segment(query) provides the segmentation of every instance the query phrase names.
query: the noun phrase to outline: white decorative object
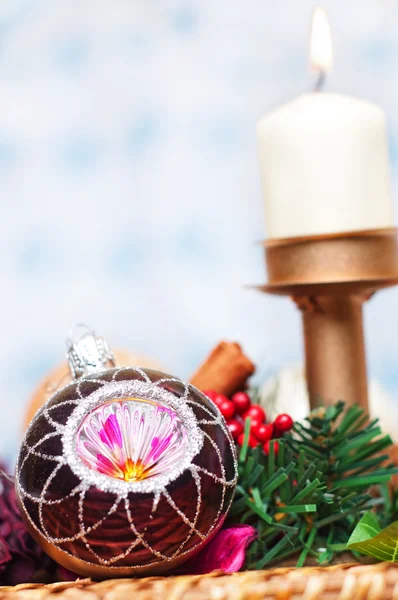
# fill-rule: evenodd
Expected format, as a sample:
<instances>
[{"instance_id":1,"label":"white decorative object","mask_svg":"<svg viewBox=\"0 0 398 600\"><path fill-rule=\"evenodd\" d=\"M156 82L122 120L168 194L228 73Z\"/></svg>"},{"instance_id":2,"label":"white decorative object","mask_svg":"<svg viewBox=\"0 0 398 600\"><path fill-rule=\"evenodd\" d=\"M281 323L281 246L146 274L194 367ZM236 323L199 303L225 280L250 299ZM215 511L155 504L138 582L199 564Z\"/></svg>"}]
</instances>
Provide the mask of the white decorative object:
<instances>
[{"instance_id":1,"label":"white decorative object","mask_svg":"<svg viewBox=\"0 0 398 600\"><path fill-rule=\"evenodd\" d=\"M260 390L260 404L266 409L268 418L272 419L278 414L287 412L295 420L302 420L309 414L310 408L303 365L291 365L282 368L279 372L268 379ZM370 380L369 385L369 395L370 413L372 417L379 417L380 425L384 433L388 433L394 441L398 441L398 400L392 397L377 380Z\"/></svg>"}]
</instances>

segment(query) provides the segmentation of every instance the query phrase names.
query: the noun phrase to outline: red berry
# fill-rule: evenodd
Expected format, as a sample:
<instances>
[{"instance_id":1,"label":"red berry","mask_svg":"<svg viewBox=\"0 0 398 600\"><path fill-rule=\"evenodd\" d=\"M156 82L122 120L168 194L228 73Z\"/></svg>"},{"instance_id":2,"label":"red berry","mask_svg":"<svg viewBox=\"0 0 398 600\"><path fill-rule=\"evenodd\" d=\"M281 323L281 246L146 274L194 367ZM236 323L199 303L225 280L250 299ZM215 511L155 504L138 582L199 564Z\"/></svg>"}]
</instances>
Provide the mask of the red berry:
<instances>
[{"instance_id":1,"label":"red berry","mask_svg":"<svg viewBox=\"0 0 398 600\"><path fill-rule=\"evenodd\" d=\"M257 428L259 425L263 424L263 422L257 419L251 418L250 421L250 430L253 434L253 430Z\"/></svg>"},{"instance_id":2,"label":"red berry","mask_svg":"<svg viewBox=\"0 0 398 600\"><path fill-rule=\"evenodd\" d=\"M249 418L254 419L264 422L266 420L266 416L265 412L261 406L257 405L253 405L243 414L243 418L251 417Z\"/></svg>"},{"instance_id":3,"label":"red berry","mask_svg":"<svg viewBox=\"0 0 398 600\"><path fill-rule=\"evenodd\" d=\"M278 441L271 440L267 440L269 441L266 441L263 447L264 452L267 454L269 453L270 447L270 443L272 443L274 447L274 454L277 455L279 449L279 445Z\"/></svg>"},{"instance_id":4,"label":"red berry","mask_svg":"<svg viewBox=\"0 0 398 600\"><path fill-rule=\"evenodd\" d=\"M276 428L279 432L285 432L290 430L293 426L293 420L291 416L287 414L280 414L275 418L274 423L274 424Z\"/></svg>"},{"instance_id":5,"label":"red berry","mask_svg":"<svg viewBox=\"0 0 398 600\"><path fill-rule=\"evenodd\" d=\"M234 440L237 440L239 436L243 433L243 425L238 421L234 419L230 419L227 423L228 428Z\"/></svg>"},{"instance_id":6,"label":"red berry","mask_svg":"<svg viewBox=\"0 0 398 600\"><path fill-rule=\"evenodd\" d=\"M235 405L229 400L227 399L223 401L218 405L219 410L226 420L229 420L234 416L235 412Z\"/></svg>"},{"instance_id":7,"label":"red berry","mask_svg":"<svg viewBox=\"0 0 398 600\"><path fill-rule=\"evenodd\" d=\"M249 437L248 444L249 446L254 448L255 447L259 444L258 440L251 435ZM242 446L244 442L245 436L245 434L243 433L241 434L240 434L237 441L240 446Z\"/></svg>"},{"instance_id":8,"label":"red berry","mask_svg":"<svg viewBox=\"0 0 398 600\"><path fill-rule=\"evenodd\" d=\"M251 405L251 401L249 396L247 393L243 392L238 392L233 395L231 399L234 404L235 404L236 410L239 414L243 414L245 412L249 409Z\"/></svg>"},{"instance_id":9,"label":"red berry","mask_svg":"<svg viewBox=\"0 0 398 600\"><path fill-rule=\"evenodd\" d=\"M214 401L216 396L218 395L216 391L214 390L204 390L203 393L209 398L213 401Z\"/></svg>"},{"instance_id":10,"label":"red berry","mask_svg":"<svg viewBox=\"0 0 398 600\"><path fill-rule=\"evenodd\" d=\"M222 403L226 401L229 402L229 401L228 397L222 394L219 394L217 393L214 398L213 401L219 409Z\"/></svg>"},{"instance_id":11,"label":"red berry","mask_svg":"<svg viewBox=\"0 0 398 600\"><path fill-rule=\"evenodd\" d=\"M273 430L274 429L272 424L267 424L259 423L255 428L251 427L251 432L259 441L264 443L272 438Z\"/></svg>"}]
</instances>

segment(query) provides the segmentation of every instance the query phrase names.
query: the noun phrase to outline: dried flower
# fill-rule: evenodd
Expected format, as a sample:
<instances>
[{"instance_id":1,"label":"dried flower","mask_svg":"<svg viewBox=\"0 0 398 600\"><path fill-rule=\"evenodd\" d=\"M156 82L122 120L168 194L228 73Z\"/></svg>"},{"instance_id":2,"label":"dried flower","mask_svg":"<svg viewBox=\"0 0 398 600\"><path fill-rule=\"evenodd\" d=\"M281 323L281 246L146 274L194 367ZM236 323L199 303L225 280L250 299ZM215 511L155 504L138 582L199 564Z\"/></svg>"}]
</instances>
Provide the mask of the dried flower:
<instances>
[{"instance_id":1,"label":"dried flower","mask_svg":"<svg viewBox=\"0 0 398 600\"><path fill-rule=\"evenodd\" d=\"M184 565L184 572L192 574L204 574L216 570L220 570L229 573L237 572L241 569L244 563L247 549L250 544L257 536L257 532L254 527L247 525L239 525L228 528L221 529L207 546L196 556Z\"/></svg>"},{"instance_id":2,"label":"dried flower","mask_svg":"<svg viewBox=\"0 0 398 600\"><path fill-rule=\"evenodd\" d=\"M0 465L0 583L4 585L15 585L20 583L29 582L40 579L51 579L49 573L55 571L55 564L47 557L29 534L21 518L13 482L11 478L7 476Z\"/></svg>"}]
</instances>

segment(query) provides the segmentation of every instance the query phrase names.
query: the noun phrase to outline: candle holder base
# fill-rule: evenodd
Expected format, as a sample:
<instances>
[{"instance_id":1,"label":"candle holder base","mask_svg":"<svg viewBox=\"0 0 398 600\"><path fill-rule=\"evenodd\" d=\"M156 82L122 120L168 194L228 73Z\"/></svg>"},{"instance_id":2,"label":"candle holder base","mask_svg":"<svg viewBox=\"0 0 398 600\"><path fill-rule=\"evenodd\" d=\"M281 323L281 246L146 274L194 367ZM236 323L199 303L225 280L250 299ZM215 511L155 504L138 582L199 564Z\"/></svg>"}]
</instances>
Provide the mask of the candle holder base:
<instances>
[{"instance_id":1,"label":"candle holder base","mask_svg":"<svg viewBox=\"0 0 398 600\"><path fill-rule=\"evenodd\" d=\"M268 284L254 287L258 290L269 294L287 296L292 298L302 313L303 320L306 374L311 408L316 407L321 400L325 405L332 404L341 399L350 404L357 403L368 411L368 392L362 308L364 303L378 290L398 284L398 228L350 232L342 234L314 236L298 238L275 239L263 242L269 279Z\"/></svg>"}]
</instances>

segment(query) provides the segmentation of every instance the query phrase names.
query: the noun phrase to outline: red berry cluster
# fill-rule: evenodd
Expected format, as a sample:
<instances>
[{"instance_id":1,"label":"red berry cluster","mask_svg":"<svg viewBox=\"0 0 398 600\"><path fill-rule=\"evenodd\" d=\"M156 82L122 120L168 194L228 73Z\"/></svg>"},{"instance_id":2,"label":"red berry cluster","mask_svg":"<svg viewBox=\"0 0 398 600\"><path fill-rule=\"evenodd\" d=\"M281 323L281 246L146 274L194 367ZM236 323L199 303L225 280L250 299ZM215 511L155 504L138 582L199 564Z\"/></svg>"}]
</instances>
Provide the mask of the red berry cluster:
<instances>
[{"instance_id":1,"label":"red berry cluster","mask_svg":"<svg viewBox=\"0 0 398 600\"><path fill-rule=\"evenodd\" d=\"M250 396L244 392L238 392L229 399L224 394L219 394L213 390L208 390L204 392L216 405L226 420L229 429L233 438L238 445L242 445L244 440L244 423L246 418L250 417L250 433L248 442L249 446L254 447L262 443L264 452L268 454L270 441L279 438L285 432L290 430L293 425L293 420L289 414L281 414L276 417L273 422L267 423L264 409L259 405L251 403ZM278 453L278 442L274 441L274 452Z\"/></svg>"}]
</instances>

